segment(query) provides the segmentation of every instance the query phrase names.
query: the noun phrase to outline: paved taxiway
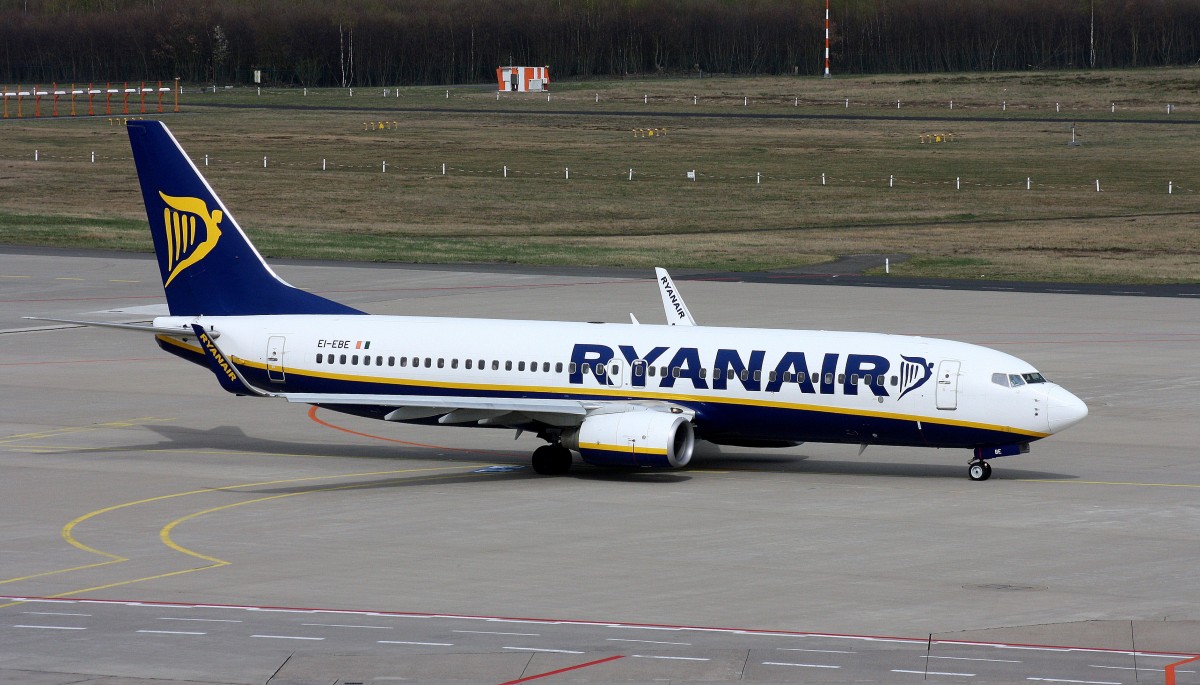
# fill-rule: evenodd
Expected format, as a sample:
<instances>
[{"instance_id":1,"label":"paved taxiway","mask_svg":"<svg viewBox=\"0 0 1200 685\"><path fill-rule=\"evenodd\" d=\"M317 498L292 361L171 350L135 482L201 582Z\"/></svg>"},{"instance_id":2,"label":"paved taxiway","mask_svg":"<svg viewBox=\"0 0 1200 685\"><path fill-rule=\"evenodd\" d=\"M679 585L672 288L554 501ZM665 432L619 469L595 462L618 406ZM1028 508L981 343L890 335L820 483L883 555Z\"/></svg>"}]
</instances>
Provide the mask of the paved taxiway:
<instances>
[{"instance_id":1,"label":"paved taxiway","mask_svg":"<svg viewBox=\"0 0 1200 685\"><path fill-rule=\"evenodd\" d=\"M43 327L21 315L145 320L162 304L161 288L150 257L0 254L0 595L545 618L601 623L586 630L492 628L388 617L392 637L345 637L358 629L299 625L305 622L354 625L364 621L254 611L254 631L182 628L155 634L160 618L120 605L11 604L0 609L0 680L19 672L49 683L66 673L245 682L400 677L496 683L616 656L624 658L570 672L572 678L607 680L903 681L936 661L930 679L999 682L1043 678L1103 682L1161 682L1169 657L1148 652L1200 653L1200 521L1199 302L1184 299L682 281L693 314L708 324L891 331L948 337L994 346L1027 359L1088 402L1092 415L1083 424L1033 446L1032 454L998 461L992 481L971 484L959 452L821 445L702 459L682 473L623 473L581 468L565 479L485 466L523 466L536 440L502 431L398 427L270 401L224 396L208 372L161 353L149 339L110 331ZM656 322L663 315L652 279L297 264L277 269L290 281L376 313L511 317ZM934 634L934 645L791 636L786 646L725 632L606 628L608 621L919 638ZM953 646L951 640L1102 647L1116 652L1060 652ZM487 632L537 632L540 642L508 644ZM615 643L606 631L627 631L642 643ZM379 641L449 643L444 645L383 645ZM503 647L565 650L521 653ZM767 666L765 662L841 667Z\"/></svg>"}]
</instances>

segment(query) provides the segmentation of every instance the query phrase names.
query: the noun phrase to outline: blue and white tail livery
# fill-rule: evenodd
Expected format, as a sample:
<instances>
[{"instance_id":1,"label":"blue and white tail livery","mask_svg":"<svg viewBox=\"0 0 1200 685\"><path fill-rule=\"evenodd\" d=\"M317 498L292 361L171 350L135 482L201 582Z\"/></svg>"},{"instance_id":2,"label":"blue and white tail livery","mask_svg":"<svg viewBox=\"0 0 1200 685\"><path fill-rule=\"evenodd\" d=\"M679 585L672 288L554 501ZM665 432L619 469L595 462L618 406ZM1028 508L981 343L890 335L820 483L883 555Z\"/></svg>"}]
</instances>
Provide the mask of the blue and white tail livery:
<instances>
[{"instance_id":1,"label":"blue and white tail livery","mask_svg":"<svg viewBox=\"0 0 1200 685\"><path fill-rule=\"evenodd\" d=\"M153 334L162 349L211 369L224 389L234 394L286 400L393 422L500 428L534 433L546 442L532 454L533 469L542 474L567 473L577 453L585 463L629 467L685 467L699 441L731 446L784 447L807 441L872 445L970 449L969 474L974 481L990 477L989 459L1028 452L1028 444L1080 422L1088 413L1084 403L1021 359L989 348L947 340L869 333L730 328L698 325L666 271L656 272L668 325L371 316L286 284L268 267L231 214L161 122L136 121L127 126L170 312L149 325L108 325Z\"/></svg>"}]
</instances>

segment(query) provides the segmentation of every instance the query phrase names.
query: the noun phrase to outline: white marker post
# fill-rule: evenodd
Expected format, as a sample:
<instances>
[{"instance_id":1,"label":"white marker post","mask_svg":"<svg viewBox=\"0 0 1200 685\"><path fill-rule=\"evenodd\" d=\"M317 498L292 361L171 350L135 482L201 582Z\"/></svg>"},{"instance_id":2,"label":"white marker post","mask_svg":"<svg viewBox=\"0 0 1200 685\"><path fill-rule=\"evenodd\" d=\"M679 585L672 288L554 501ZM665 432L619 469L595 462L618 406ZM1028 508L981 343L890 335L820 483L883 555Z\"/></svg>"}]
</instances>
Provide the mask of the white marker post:
<instances>
[{"instance_id":1,"label":"white marker post","mask_svg":"<svg viewBox=\"0 0 1200 685\"><path fill-rule=\"evenodd\" d=\"M960 190L961 188L961 177L956 177L956 190Z\"/></svg>"},{"instance_id":2,"label":"white marker post","mask_svg":"<svg viewBox=\"0 0 1200 685\"><path fill-rule=\"evenodd\" d=\"M634 169L630 168L628 174L628 180L631 181L633 180L633 170Z\"/></svg>"},{"instance_id":3,"label":"white marker post","mask_svg":"<svg viewBox=\"0 0 1200 685\"><path fill-rule=\"evenodd\" d=\"M1168 194L1173 194L1173 182L1169 180L1168 185Z\"/></svg>"},{"instance_id":4,"label":"white marker post","mask_svg":"<svg viewBox=\"0 0 1200 685\"><path fill-rule=\"evenodd\" d=\"M1028 192L1031 188L1031 177L1027 177L1026 182L1026 189Z\"/></svg>"},{"instance_id":5,"label":"white marker post","mask_svg":"<svg viewBox=\"0 0 1200 685\"><path fill-rule=\"evenodd\" d=\"M322 158L322 171L326 171L327 162L326 158Z\"/></svg>"},{"instance_id":6,"label":"white marker post","mask_svg":"<svg viewBox=\"0 0 1200 685\"><path fill-rule=\"evenodd\" d=\"M383 161L382 164L382 173L386 173L386 168L387 164L386 161Z\"/></svg>"},{"instance_id":7,"label":"white marker post","mask_svg":"<svg viewBox=\"0 0 1200 685\"><path fill-rule=\"evenodd\" d=\"M264 156L263 161L263 167L264 169L267 168L267 158L268 157Z\"/></svg>"},{"instance_id":8,"label":"white marker post","mask_svg":"<svg viewBox=\"0 0 1200 685\"><path fill-rule=\"evenodd\" d=\"M442 165L442 175L445 176L446 174L446 165L444 162Z\"/></svg>"},{"instance_id":9,"label":"white marker post","mask_svg":"<svg viewBox=\"0 0 1200 685\"><path fill-rule=\"evenodd\" d=\"M204 157L204 163L205 167L209 166L209 156L206 154Z\"/></svg>"},{"instance_id":10,"label":"white marker post","mask_svg":"<svg viewBox=\"0 0 1200 685\"><path fill-rule=\"evenodd\" d=\"M761 172L757 172L756 175L756 185L760 185L761 183Z\"/></svg>"},{"instance_id":11,"label":"white marker post","mask_svg":"<svg viewBox=\"0 0 1200 685\"><path fill-rule=\"evenodd\" d=\"M889 258L885 258L885 274L890 274L890 260Z\"/></svg>"},{"instance_id":12,"label":"white marker post","mask_svg":"<svg viewBox=\"0 0 1200 685\"><path fill-rule=\"evenodd\" d=\"M565 180L569 180L569 168L564 168Z\"/></svg>"},{"instance_id":13,"label":"white marker post","mask_svg":"<svg viewBox=\"0 0 1200 685\"><path fill-rule=\"evenodd\" d=\"M822 186L826 185L826 174L822 172L821 177L821 182Z\"/></svg>"},{"instance_id":14,"label":"white marker post","mask_svg":"<svg viewBox=\"0 0 1200 685\"><path fill-rule=\"evenodd\" d=\"M894 175L890 175L889 178L889 188L894 187Z\"/></svg>"},{"instance_id":15,"label":"white marker post","mask_svg":"<svg viewBox=\"0 0 1200 685\"><path fill-rule=\"evenodd\" d=\"M1095 184L1096 188L1096 192L1101 192L1100 182L1099 179L1096 179Z\"/></svg>"},{"instance_id":16,"label":"white marker post","mask_svg":"<svg viewBox=\"0 0 1200 685\"><path fill-rule=\"evenodd\" d=\"M93 150L91 153L91 163L95 164L95 153Z\"/></svg>"},{"instance_id":17,"label":"white marker post","mask_svg":"<svg viewBox=\"0 0 1200 685\"><path fill-rule=\"evenodd\" d=\"M507 165L504 165L503 170L503 177L506 178L507 178Z\"/></svg>"}]
</instances>

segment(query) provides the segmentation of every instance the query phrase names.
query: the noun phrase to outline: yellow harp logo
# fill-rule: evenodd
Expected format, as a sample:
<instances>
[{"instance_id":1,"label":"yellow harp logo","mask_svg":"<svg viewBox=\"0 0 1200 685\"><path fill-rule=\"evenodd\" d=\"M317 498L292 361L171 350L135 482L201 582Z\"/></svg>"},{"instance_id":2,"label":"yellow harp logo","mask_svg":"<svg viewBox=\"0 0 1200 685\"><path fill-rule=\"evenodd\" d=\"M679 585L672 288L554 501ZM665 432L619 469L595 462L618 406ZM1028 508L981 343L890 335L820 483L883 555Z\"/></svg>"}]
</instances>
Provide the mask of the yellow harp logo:
<instances>
[{"instance_id":1,"label":"yellow harp logo","mask_svg":"<svg viewBox=\"0 0 1200 685\"><path fill-rule=\"evenodd\" d=\"M166 204L163 211L166 240L166 261L169 274L163 286L168 286L177 275L187 268L203 259L215 246L222 233L218 226L223 218L222 210L214 210L210 213L204 200L192 197L174 197L166 195L160 191L159 195Z\"/></svg>"}]
</instances>

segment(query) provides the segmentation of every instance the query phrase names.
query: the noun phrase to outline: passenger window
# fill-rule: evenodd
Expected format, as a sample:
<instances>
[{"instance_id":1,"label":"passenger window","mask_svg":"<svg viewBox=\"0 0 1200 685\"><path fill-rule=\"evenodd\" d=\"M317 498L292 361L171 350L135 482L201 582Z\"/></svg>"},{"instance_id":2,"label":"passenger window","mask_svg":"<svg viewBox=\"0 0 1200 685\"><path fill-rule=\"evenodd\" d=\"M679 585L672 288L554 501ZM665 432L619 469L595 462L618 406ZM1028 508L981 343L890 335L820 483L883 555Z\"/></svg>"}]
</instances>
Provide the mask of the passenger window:
<instances>
[{"instance_id":1,"label":"passenger window","mask_svg":"<svg viewBox=\"0 0 1200 685\"><path fill-rule=\"evenodd\" d=\"M832 385L833 383L833 375L832 373L829 373L825 374L825 384L828 385Z\"/></svg>"},{"instance_id":2,"label":"passenger window","mask_svg":"<svg viewBox=\"0 0 1200 685\"><path fill-rule=\"evenodd\" d=\"M562 373L563 369L563 363L558 361L555 365L555 372L558 373Z\"/></svg>"},{"instance_id":3,"label":"passenger window","mask_svg":"<svg viewBox=\"0 0 1200 685\"><path fill-rule=\"evenodd\" d=\"M351 358L351 364L353 365L357 365L358 363L358 359L359 359L358 355L353 355Z\"/></svg>"},{"instance_id":4,"label":"passenger window","mask_svg":"<svg viewBox=\"0 0 1200 685\"><path fill-rule=\"evenodd\" d=\"M735 380L736 375L735 371L731 368L727 370L727 380Z\"/></svg>"},{"instance_id":5,"label":"passenger window","mask_svg":"<svg viewBox=\"0 0 1200 685\"><path fill-rule=\"evenodd\" d=\"M583 363L581 367L581 373L586 375L591 373L591 368L590 363Z\"/></svg>"},{"instance_id":6,"label":"passenger window","mask_svg":"<svg viewBox=\"0 0 1200 685\"><path fill-rule=\"evenodd\" d=\"M316 356L316 363L322 363L323 359L323 355L319 352Z\"/></svg>"},{"instance_id":7,"label":"passenger window","mask_svg":"<svg viewBox=\"0 0 1200 685\"><path fill-rule=\"evenodd\" d=\"M571 374L575 374L577 369L577 366L575 362L570 362L568 368L568 372Z\"/></svg>"},{"instance_id":8,"label":"passenger window","mask_svg":"<svg viewBox=\"0 0 1200 685\"><path fill-rule=\"evenodd\" d=\"M632 368L633 375L636 377L642 377L644 373L644 365L639 363L635 362Z\"/></svg>"},{"instance_id":9,"label":"passenger window","mask_svg":"<svg viewBox=\"0 0 1200 685\"><path fill-rule=\"evenodd\" d=\"M705 368L700 368L699 371L699 377L702 379L706 378L707 373L707 369Z\"/></svg>"},{"instance_id":10,"label":"passenger window","mask_svg":"<svg viewBox=\"0 0 1200 685\"><path fill-rule=\"evenodd\" d=\"M525 362L521 360L518 364L518 371L524 371L525 369Z\"/></svg>"},{"instance_id":11,"label":"passenger window","mask_svg":"<svg viewBox=\"0 0 1200 685\"><path fill-rule=\"evenodd\" d=\"M389 356L388 359L388 366L395 366L395 357L393 356Z\"/></svg>"},{"instance_id":12,"label":"passenger window","mask_svg":"<svg viewBox=\"0 0 1200 685\"><path fill-rule=\"evenodd\" d=\"M791 383L794 379L794 375L790 372L785 372L783 378L783 382L787 383ZM775 380L773 377L771 381ZM771 373L774 374L774 372Z\"/></svg>"},{"instance_id":13,"label":"passenger window","mask_svg":"<svg viewBox=\"0 0 1200 685\"><path fill-rule=\"evenodd\" d=\"M363 364L367 366L371 365L371 358L368 354L363 357Z\"/></svg>"},{"instance_id":14,"label":"passenger window","mask_svg":"<svg viewBox=\"0 0 1200 685\"><path fill-rule=\"evenodd\" d=\"M598 363L595 367L594 371L596 376L600 377L604 376L606 371L606 367L602 364Z\"/></svg>"},{"instance_id":15,"label":"passenger window","mask_svg":"<svg viewBox=\"0 0 1200 685\"><path fill-rule=\"evenodd\" d=\"M499 370L499 361L497 360L493 360L492 363L492 370Z\"/></svg>"},{"instance_id":16,"label":"passenger window","mask_svg":"<svg viewBox=\"0 0 1200 685\"><path fill-rule=\"evenodd\" d=\"M647 373L649 377L655 377L656 375L657 367L649 366L647 368Z\"/></svg>"},{"instance_id":17,"label":"passenger window","mask_svg":"<svg viewBox=\"0 0 1200 685\"><path fill-rule=\"evenodd\" d=\"M465 369L469 370L472 369L473 360L471 359L466 359L464 363L465 363Z\"/></svg>"},{"instance_id":18,"label":"passenger window","mask_svg":"<svg viewBox=\"0 0 1200 685\"><path fill-rule=\"evenodd\" d=\"M425 358L425 368L431 368L432 366L432 359L430 358Z\"/></svg>"},{"instance_id":19,"label":"passenger window","mask_svg":"<svg viewBox=\"0 0 1200 685\"><path fill-rule=\"evenodd\" d=\"M757 382L761 380L761 371L756 369L753 373L753 378L755 382Z\"/></svg>"},{"instance_id":20,"label":"passenger window","mask_svg":"<svg viewBox=\"0 0 1200 685\"><path fill-rule=\"evenodd\" d=\"M376 365L378 366L382 366L383 364L383 358L381 355L376 357Z\"/></svg>"},{"instance_id":21,"label":"passenger window","mask_svg":"<svg viewBox=\"0 0 1200 685\"><path fill-rule=\"evenodd\" d=\"M858 374L852 374L851 376L850 383L854 385L857 385L859 381L859 377Z\"/></svg>"},{"instance_id":22,"label":"passenger window","mask_svg":"<svg viewBox=\"0 0 1200 685\"><path fill-rule=\"evenodd\" d=\"M864 380L863 381L864 385L869 386L872 384L873 379L872 375L868 374L864 376Z\"/></svg>"},{"instance_id":23,"label":"passenger window","mask_svg":"<svg viewBox=\"0 0 1200 685\"><path fill-rule=\"evenodd\" d=\"M511 371L513 366L513 364L511 360L507 360L505 363L505 370L507 371Z\"/></svg>"},{"instance_id":24,"label":"passenger window","mask_svg":"<svg viewBox=\"0 0 1200 685\"><path fill-rule=\"evenodd\" d=\"M671 370L671 375L675 378L679 378L680 376L680 367L673 367Z\"/></svg>"},{"instance_id":25,"label":"passenger window","mask_svg":"<svg viewBox=\"0 0 1200 685\"><path fill-rule=\"evenodd\" d=\"M451 368L453 369L457 369L458 367L459 360L457 358L453 358L452 360L451 358Z\"/></svg>"},{"instance_id":26,"label":"passenger window","mask_svg":"<svg viewBox=\"0 0 1200 685\"><path fill-rule=\"evenodd\" d=\"M403 367L402 368L407 366L407 357L401 357L400 360L400 367Z\"/></svg>"},{"instance_id":27,"label":"passenger window","mask_svg":"<svg viewBox=\"0 0 1200 685\"><path fill-rule=\"evenodd\" d=\"M845 374L843 373L838 375L838 384L844 384L845 382Z\"/></svg>"},{"instance_id":28,"label":"passenger window","mask_svg":"<svg viewBox=\"0 0 1200 685\"><path fill-rule=\"evenodd\" d=\"M771 371L768 378L769 382L774 383L777 379L777 375L776 371Z\"/></svg>"},{"instance_id":29,"label":"passenger window","mask_svg":"<svg viewBox=\"0 0 1200 685\"><path fill-rule=\"evenodd\" d=\"M345 354L341 354L343 355L340 355L340 363L344 365L345 363L346 365L347 357Z\"/></svg>"},{"instance_id":30,"label":"passenger window","mask_svg":"<svg viewBox=\"0 0 1200 685\"><path fill-rule=\"evenodd\" d=\"M820 382L820 374L817 372L813 372L812 375L812 383L815 384L819 384Z\"/></svg>"},{"instance_id":31,"label":"passenger window","mask_svg":"<svg viewBox=\"0 0 1200 685\"><path fill-rule=\"evenodd\" d=\"M743 381L747 381L749 378L749 371L745 369L744 369L740 371L740 379Z\"/></svg>"}]
</instances>

